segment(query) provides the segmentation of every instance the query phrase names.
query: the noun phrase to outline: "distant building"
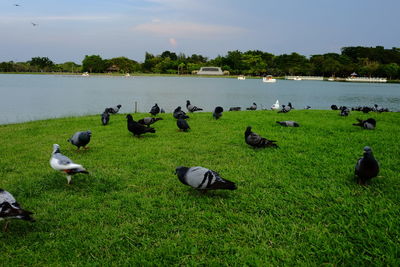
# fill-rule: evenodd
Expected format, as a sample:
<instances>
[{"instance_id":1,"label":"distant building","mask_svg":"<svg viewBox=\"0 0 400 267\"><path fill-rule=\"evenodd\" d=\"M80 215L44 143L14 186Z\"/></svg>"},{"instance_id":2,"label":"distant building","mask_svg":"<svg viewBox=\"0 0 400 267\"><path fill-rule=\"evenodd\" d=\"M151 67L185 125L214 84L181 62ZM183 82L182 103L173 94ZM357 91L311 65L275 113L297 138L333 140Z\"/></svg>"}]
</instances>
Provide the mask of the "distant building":
<instances>
[{"instance_id":1,"label":"distant building","mask_svg":"<svg viewBox=\"0 0 400 267\"><path fill-rule=\"evenodd\" d=\"M196 73L199 75L225 75L220 67L201 67L199 71Z\"/></svg>"}]
</instances>

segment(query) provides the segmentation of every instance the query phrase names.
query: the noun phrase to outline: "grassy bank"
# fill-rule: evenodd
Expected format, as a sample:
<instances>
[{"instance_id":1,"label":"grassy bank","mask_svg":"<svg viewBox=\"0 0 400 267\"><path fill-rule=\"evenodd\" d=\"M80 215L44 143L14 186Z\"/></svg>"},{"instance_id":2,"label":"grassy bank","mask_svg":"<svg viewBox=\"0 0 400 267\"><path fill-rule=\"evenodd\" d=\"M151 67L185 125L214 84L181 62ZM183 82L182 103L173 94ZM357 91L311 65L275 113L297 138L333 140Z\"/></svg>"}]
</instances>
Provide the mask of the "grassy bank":
<instances>
[{"instance_id":1,"label":"grassy bank","mask_svg":"<svg viewBox=\"0 0 400 267\"><path fill-rule=\"evenodd\" d=\"M154 124L157 132L136 139L126 130L125 114L112 115L109 126L101 126L100 116L67 118L0 126L0 171L1 175L0 188L11 191L24 208L35 212L36 223L12 221L8 232L0 232L0 262L6 266L27 265L31 266L58 265L185 265L320 265L325 264L359 266L364 265L397 265L400 257L400 210L399 149L398 142L400 113L366 114L352 112L349 117L340 117L336 111L295 110L287 114L278 114L271 111L225 112L220 121L213 120L210 113L194 113L188 121L192 129L189 133L178 132L172 114L162 114L163 120ZM237 191L221 191L202 194L180 183L174 174L175 167L180 166L204 166L217 171L224 177L237 183ZM380 176L367 187L358 186L353 179L354 166L365 145L371 146L381 166ZM62 153L86 167L91 174L74 176L72 185L67 185L65 176L48 166L53 143L60 144ZM279 149L253 149L244 143L244 132L247 125L252 125L254 131L273 140L278 140ZM78 152L66 141L75 131L88 129L93 133L90 149ZM352 126L355 119L372 117L377 120L377 130L369 131ZM274 122L286 119L297 120L301 128L284 128ZM141 118L149 114L135 114L133 118Z\"/></svg>"}]
</instances>

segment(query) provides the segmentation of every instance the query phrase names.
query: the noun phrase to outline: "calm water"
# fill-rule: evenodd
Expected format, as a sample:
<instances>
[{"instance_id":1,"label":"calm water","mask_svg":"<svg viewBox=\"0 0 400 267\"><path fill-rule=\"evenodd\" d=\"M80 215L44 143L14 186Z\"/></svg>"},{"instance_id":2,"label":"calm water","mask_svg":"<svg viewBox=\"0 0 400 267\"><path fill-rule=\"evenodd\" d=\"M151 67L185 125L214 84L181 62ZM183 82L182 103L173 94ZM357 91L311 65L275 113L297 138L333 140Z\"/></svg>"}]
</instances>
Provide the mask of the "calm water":
<instances>
[{"instance_id":1,"label":"calm water","mask_svg":"<svg viewBox=\"0 0 400 267\"><path fill-rule=\"evenodd\" d=\"M331 104L351 106L366 105L371 106L376 103L391 110L400 111L400 84L371 84L317 81L295 81L279 80L274 84L263 83L260 79L249 79L242 81L236 79L183 77L93 77L46 75L12 75L2 74L0 78L0 124L14 123L40 119L101 113L105 107L122 104L121 113L133 112L135 100L138 104L138 111L147 113L156 102L168 112L172 112L179 105L184 107L187 99L197 106L203 107L205 111L212 111L215 106L222 105L226 110L233 106L249 107L255 101L260 108L268 108L278 99L283 105L290 101L296 109L309 105L314 109L329 109Z\"/></svg>"}]
</instances>

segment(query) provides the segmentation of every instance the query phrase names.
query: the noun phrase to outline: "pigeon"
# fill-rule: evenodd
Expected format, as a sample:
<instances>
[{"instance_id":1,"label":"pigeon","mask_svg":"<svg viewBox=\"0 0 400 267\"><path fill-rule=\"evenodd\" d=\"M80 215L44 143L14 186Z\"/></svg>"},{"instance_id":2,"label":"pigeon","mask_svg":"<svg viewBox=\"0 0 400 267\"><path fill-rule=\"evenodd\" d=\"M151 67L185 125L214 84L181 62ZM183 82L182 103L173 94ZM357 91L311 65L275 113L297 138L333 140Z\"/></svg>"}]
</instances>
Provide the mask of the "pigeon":
<instances>
[{"instance_id":1,"label":"pigeon","mask_svg":"<svg viewBox=\"0 0 400 267\"><path fill-rule=\"evenodd\" d=\"M180 106L178 106L174 111L173 113L173 117L177 119L181 118L183 119L187 119L189 118L184 111L182 111Z\"/></svg>"},{"instance_id":2,"label":"pigeon","mask_svg":"<svg viewBox=\"0 0 400 267\"><path fill-rule=\"evenodd\" d=\"M297 122L293 121L277 121L275 122L283 126L290 127L298 127L300 126Z\"/></svg>"},{"instance_id":3,"label":"pigeon","mask_svg":"<svg viewBox=\"0 0 400 267\"><path fill-rule=\"evenodd\" d=\"M252 107L251 105L248 109L247 107L246 110L256 110L257 108L257 104L253 102Z\"/></svg>"},{"instance_id":4,"label":"pigeon","mask_svg":"<svg viewBox=\"0 0 400 267\"><path fill-rule=\"evenodd\" d=\"M376 125L376 120L372 118L369 118L366 120L357 119L358 123L353 124L353 126L359 126L365 129L369 129L370 130L375 129Z\"/></svg>"},{"instance_id":5,"label":"pigeon","mask_svg":"<svg viewBox=\"0 0 400 267\"><path fill-rule=\"evenodd\" d=\"M31 216L33 213L29 211L22 209L13 196L8 192L2 189L0 189L0 220L16 219L20 219L32 222L35 222L35 219ZM8 226L8 222L7 220L4 226L3 230L6 231Z\"/></svg>"},{"instance_id":6,"label":"pigeon","mask_svg":"<svg viewBox=\"0 0 400 267\"><path fill-rule=\"evenodd\" d=\"M187 100L186 103L187 110L192 113L192 112L204 110L202 108L198 108L198 107L191 104L189 100Z\"/></svg>"},{"instance_id":7,"label":"pigeon","mask_svg":"<svg viewBox=\"0 0 400 267\"><path fill-rule=\"evenodd\" d=\"M110 114L106 111L104 111L101 116L101 119L102 123L104 126L108 124L110 118Z\"/></svg>"},{"instance_id":8,"label":"pigeon","mask_svg":"<svg viewBox=\"0 0 400 267\"><path fill-rule=\"evenodd\" d=\"M292 110L291 109L289 106L283 105L282 104L282 108L279 112L278 110L278 113L287 113Z\"/></svg>"},{"instance_id":9,"label":"pigeon","mask_svg":"<svg viewBox=\"0 0 400 267\"><path fill-rule=\"evenodd\" d=\"M372 149L368 146L367 145L364 149L363 157L359 159L355 167L355 174L358 178L357 183L361 185L366 185L367 182L378 175L379 171L379 165L377 161L374 157L372 151Z\"/></svg>"},{"instance_id":10,"label":"pigeon","mask_svg":"<svg viewBox=\"0 0 400 267\"><path fill-rule=\"evenodd\" d=\"M228 110L231 111L241 111L241 107L232 107Z\"/></svg>"},{"instance_id":11,"label":"pigeon","mask_svg":"<svg viewBox=\"0 0 400 267\"><path fill-rule=\"evenodd\" d=\"M292 102L288 102L288 105L287 106L291 108L289 109L294 109L291 103Z\"/></svg>"},{"instance_id":12,"label":"pigeon","mask_svg":"<svg viewBox=\"0 0 400 267\"><path fill-rule=\"evenodd\" d=\"M160 109L157 103L155 103L155 104L151 109L149 113L154 116L156 116L159 112L160 114Z\"/></svg>"},{"instance_id":13,"label":"pigeon","mask_svg":"<svg viewBox=\"0 0 400 267\"><path fill-rule=\"evenodd\" d=\"M148 126L160 120L164 120L161 118L146 117L137 121L139 122L137 123L141 123L140 124Z\"/></svg>"},{"instance_id":14,"label":"pigeon","mask_svg":"<svg viewBox=\"0 0 400 267\"><path fill-rule=\"evenodd\" d=\"M311 107L311 106L308 105L303 108L307 110L312 108Z\"/></svg>"},{"instance_id":15,"label":"pigeon","mask_svg":"<svg viewBox=\"0 0 400 267\"><path fill-rule=\"evenodd\" d=\"M252 127L250 126L248 126L245 132L245 140L247 144L251 146L256 148L273 147L278 147L277 144L274 144L278 141L269 140L260 136L260 135L251 131Z\"/></svg>"},{"instance_id":16,"label":"pigeon","mask_svg":"<svg viewBox=\"0 0 400 267\"><path fill-rule=\"evenodd\" d=\"M199 190L204 190L203 192L210 190L222 189L233 190L237 189L235 183L222 178L218 173L212 170L202 167L198 166L196 167L177 167L175 172L177 175L179 180L184 184L192 187Z\"/></svg>"},{"instance_id":17,"label":"pigeon","mask_svg":"<svg viewBox=\"0 0 400 267\"><path fill-rule=\"evenodd\" d=\"M118 113L120 109L120 108L123 106L119 104L119 105L109 108L106 109L109 113L114 114Z\"/></svg>"},{"instance_id":18,"label":"pigeon","mask_svg":"<svg viewBox=\"0 0 400 267\"><path fill-rule=\"evenodd\" d=\"M188 129L190 129L190 127L187 122L187 121L181 118L180 117L177 121L177 125L179 129L185 131L183 132L187 132Z\"/></svg>"},{"instance_id":19,"label":"pigeon","mask_svg":"<svg viewBox=\"0 0 400 267\"><path fill-rule=\"evenodd\" d=\"M165 113L165 111L162 107L160 110L160 113Z\"/></svg>"},{"instance_id":20,"label":"pigeon","mask_svg":"<svg viewBox=\"0 0 400 267\"><path fill-rule=\"evenodd\" d=\"M338 110L338 109L337 105L331 105L331 110Z\"/></svg>"},{"instance_id":21,"label":"pigeon","mask_svg":"<svg viewBox=\"0 0 400 267\"><path fill-rule=\"evenodd\" d=\"M276 103L271 106L271 110L278 110L280 107L279 102L280 101L276 100Z\"/></svg>"},{"instance_id":22,"label":"pigeon","mask_svg":"<svg viewBox=\"0 0 400 267\"><path fill-rule=\"evenodd\" d=\"M67 141L76 146L79 151L80 147L85 147L83 148L87 149L86 145L90 142L91 136L91 131L89 130L87 131L77 132L69 139Z\"/></svg>"},{"instance_id":23,"label":"pigeon","mask_svg":"<svg viewBox=\"0 0 400 267\"><path fill-rule=\"evenodd\" d=\"M345 106L342 106L338 109L341 110L340 114L338 115L343 116L348 116L350 113L350 109Z\"/></svg>"},{"instance_id":24,"label":"pigeon","mask_svg":"<svg viewBox=\"0 0 400 267\"><path fill-rule=\"evenodd\" d=\"M53 150L52 155L50 159L50 166L54 169L56 170L65 172L67 176L67 181L69 185L71 182L71 176L75 174L80 173L89 174L89 172L81 165L75 163L70 159L64 155L60 153L60 147L57 143L53 145Z\"/></svg>"},{"instance_id":25,"label":"pigeon","mask_svg":"<svg viewBox=\"0 0 400 267\"><path fill-rule=\"evenodd\" d=\"M126 116L127 120L127 124L128 130L134 134L134 136L140 137L140 135L146 133L151 132L149 133L154 133L156 132L154 128L148 127L141 124L133 120L132 116L129 114Z\"/></svg>"},{"instance_id":26,"label":"pigeon","mask_svg":"<svg viewBox=\"0 0 400 267\"><path fill-rule=\"evenodd\" d=\"M213 117L216 119L218 119L222 116L223 108L219 106L217 106L214 111L213 113Z\"/></svg>"}]
</instances>

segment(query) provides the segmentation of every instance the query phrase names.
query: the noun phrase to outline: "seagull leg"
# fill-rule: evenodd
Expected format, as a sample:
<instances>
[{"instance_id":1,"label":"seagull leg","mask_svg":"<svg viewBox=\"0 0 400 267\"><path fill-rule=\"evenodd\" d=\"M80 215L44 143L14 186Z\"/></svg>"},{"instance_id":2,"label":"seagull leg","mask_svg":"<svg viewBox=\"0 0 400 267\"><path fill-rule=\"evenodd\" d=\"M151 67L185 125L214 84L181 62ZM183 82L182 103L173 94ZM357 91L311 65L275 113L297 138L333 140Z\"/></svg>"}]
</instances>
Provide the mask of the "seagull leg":
<instances>
[{"instance_id":1,"label":"seagull leg","mask_svg":"<svg viewBox=\"0 0 400 267\"><path fill-rule=\"evenodd\" d=\"M67 177L67 183L70 184L71 182L71 176L69 175L67 175L66 179Z\"/></svg>"}]
</instances>

